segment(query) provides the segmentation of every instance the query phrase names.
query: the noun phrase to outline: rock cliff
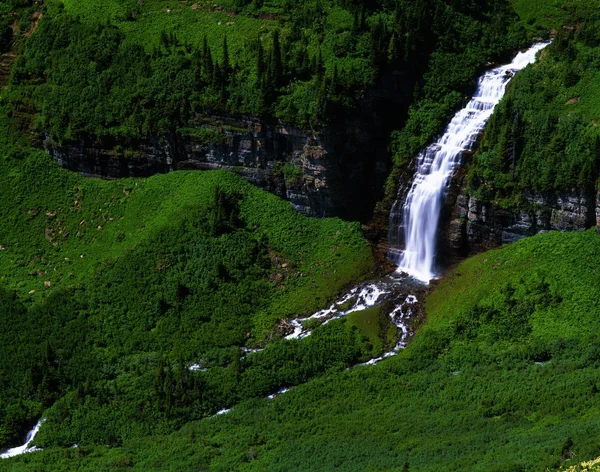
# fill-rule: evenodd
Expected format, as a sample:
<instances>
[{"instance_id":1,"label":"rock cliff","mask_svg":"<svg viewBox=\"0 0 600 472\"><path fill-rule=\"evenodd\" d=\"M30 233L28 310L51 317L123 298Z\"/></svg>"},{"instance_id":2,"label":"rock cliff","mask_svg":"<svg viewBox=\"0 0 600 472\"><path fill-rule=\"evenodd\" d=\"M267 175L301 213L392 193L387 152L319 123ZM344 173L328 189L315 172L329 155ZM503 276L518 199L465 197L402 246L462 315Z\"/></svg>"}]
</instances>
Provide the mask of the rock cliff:
<instances>
[{"instance_id":1,"label":"rock cliff","mask_svg":"<svg viewBox=\"0 0 600 472\"><path fill-rule=\"evenodd\" d=\"M466 169L461 169L452 180L446 199L441 234L441 250L445 264L452 264L464 256L479 252L529 236L549 231L582 231L600 224L600 196L593 187L574 189L569 192L537 192L531 191L522 195L522 202L519 209L507 209L499 207L490 202L482 202L466 192Z\"/></svg>"},{"instance_id":2,"label":"rock cliff","mask_svg":"<svg viewBox=\"0 0 600 472\"><path fill-rule=\"evenodd\" d=\"M148 136L142 140L122 142L110 138L100 141L89 138L73 142L57 143L47 138L43 146L64 167L85 175L106 178L144 176L178 170L205 169L226 169L237 173L248 181L289 201L301 212L311 216L324 217L337 216L347 219L366 222L370 219L375 205L382 197L383 187L391 166L388 146L390 130L400 127L408 106L412 85L399 73L382 76L377 86L365 93L352 113L340 113L332 118L329 125L323 129L309 132L275 122L227 117L198 117L175 134L164 136Z\"/></svg>"}]
</instances>

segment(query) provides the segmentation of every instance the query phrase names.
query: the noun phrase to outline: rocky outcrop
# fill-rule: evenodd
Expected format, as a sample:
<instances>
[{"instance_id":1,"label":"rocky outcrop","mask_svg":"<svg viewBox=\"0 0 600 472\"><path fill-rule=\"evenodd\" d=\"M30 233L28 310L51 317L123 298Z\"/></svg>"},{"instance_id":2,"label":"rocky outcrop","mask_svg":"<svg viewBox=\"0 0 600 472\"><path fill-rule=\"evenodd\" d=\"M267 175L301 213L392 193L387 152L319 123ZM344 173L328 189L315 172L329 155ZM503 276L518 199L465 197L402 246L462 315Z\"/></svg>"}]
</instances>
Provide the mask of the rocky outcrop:
<instances>
[{"instance_id":1,"label":"rocky outcrop","mask_svg":"<svg viewBox=\"0 0 600 472\"><path fill-rule=\"evenodd\" d=\"M388 172L388 157L385 152L377 155L374 148L366 149L371 139L358 129L347 130L339 136L327 131L317 134L309 134L297 129L248 120L244 121L220 118L194 128L186 128L185 134L148 138L142 141L129 142L126 147L115 141L95 141L83 140L71 143L58 144L46 139L44 147L64 167L88 176L107 178L146 176L178 170L201 170L224 169L234 172L259 187L288 200L302 213L317 217L339 216L351 219L364 219L374 204Z\"/></svg>"},{"instance_id":2,"label":"rocky outcrop","mask_svg":"<svg viewBox=\"0 0 600 472\"><path fill-rule=\"evenodd\" d=\"M85 175L107 178L146 176L178 170L228 169L260 187L290 201L303 214L320 217L338 216L347 219L366 222L371 218L376 202L382 198L384 184L391 166L388 148L390 131L401 126L413 86L399 73L391 73L380 78L378 84L361 97L352 113L338 111L330 117L330 124L324 129L309 132L273 122L227 117L197 117L174 135L162 136L148 136L142 140L128 141L82 139L75 142L56 143L47 138L43 146L64 167Z\"/></svg>"},{"instance_id":3,"label":"rocky outcrop","mask_svg":"<svg viewBox=\"0 0 600 472\"><path fill-rule=\"evenodd\" d=\"M600 198L593 188L582 189L559 193L549 192L530 192L523 195L523 201L519 209L506 209L495 206L489 202L481 202L475 196L467 194L465 170L459 170L450 186L446 201L441 237L442 252L445 264L451 264L466 256L537 234L549 231L582 231L593 227L600 222Z\"/></svg>"}]
</instances>

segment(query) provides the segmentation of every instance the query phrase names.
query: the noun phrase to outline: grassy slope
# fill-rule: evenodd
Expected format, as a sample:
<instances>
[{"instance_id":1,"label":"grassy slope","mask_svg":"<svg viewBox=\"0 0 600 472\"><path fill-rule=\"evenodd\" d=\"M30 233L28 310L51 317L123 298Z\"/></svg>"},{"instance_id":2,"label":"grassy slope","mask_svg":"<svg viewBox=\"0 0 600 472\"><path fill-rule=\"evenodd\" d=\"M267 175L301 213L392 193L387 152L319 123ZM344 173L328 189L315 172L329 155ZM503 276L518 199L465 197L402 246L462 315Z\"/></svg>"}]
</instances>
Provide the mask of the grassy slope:
<instances>
[{"instance_id":1,"label":"grassy slope","mask_svg":"<svg viewBox=\"0 0 600 472\"><path fill-rule=\"evenodd\" d=\"M598 6L594 0L570 0L566 1L562 0L510 0L510 2L524 24L532 31L546 31L562 27L566 18L568 18L570 11L586 8L592 9Z\"/></svg>"},{"instance_id":2,"label":"grassy slope","mask_svg":"<svg viewBox=\"0 0 600 472\"><path fill-rule=\"evenodd\" d=\"M87 179L57 167L47 154L20 144L3 107L0 134L0 220L0 296L12 304L9 293L13 291L29 310L16 303L12 309L0 311L6 329L0 330L4 364L0 377L3 386L0 396L0 442L15 443L16 433L57 399L79 386L93 385L99 400L107 383L101 367L111 365L124 390L123 401L104 410L84 407L74 420L111 414L123 435L140 435L144 427L128 428L132 404L147 401L159 359L166 359L169 373L176 358L190 364L211 351L211 361L220 368L206 382L218 390L193 415L204 415L233 401L234 395L253 396L252 389L230 392L219 384L220 372L246 342L261 342L277 321L286 316L311 312L322 306L346 286L368 275L373 269L371 250L360 234L358 224L332 219L309 219L297 213L291 205L227 172L180 172L148 178L111 181ZM38 362L47 342L57 350L60 362ZM190 411L180 413L166 412L161 428L173 428L173 417L190 419ZM318 362L300 374L290 373L280 381L291 383L290 376L312 376L320 368ZM44 372L41 390L30 383L40 365ZM348 339L344 327L330 330L330 336ZM308 358L323 347L315 343L302 351ZM260 388L270 391L273 380L265 375ZM217 194L225 195L225 208L218 212ZM156 415L150 415L144 434L155 424ZM92 434L103 431L88 422ZM251 371L262 373L262 364ZM345 357L362 354L352 350Z\"/></svg>"},{"instance_id":3,"label":"grassy slope","mask_svg":"<svg viewBox=\"0 0 600 472\"><path fill-rule=\"evenodd\" d=\"M126 2L91 0L82 1L72 0L64 0L64 6L66 11L74 16L78 16L92 24L105 23L108 19L125 33L127 42L135 44L143 44L150 53L154 47L159 45L161 33L175 33L180 41L196 46L200 46L205 36L212 50L214 58L220 61L222 57L222 43L224 35L228 37L229 50L234 62L245 61L248 44L277 27L283 28L283 38L290 33L288 19L283 12L281 1L265 2L261 10L256 10L250 5L243 11L236 13L229 0L199 1L145 0L140 6L135 0ZM349 55L341 58L333 51L338 46L340 34L352 29L353 15L348 11L336 6L325 4L325 16L323 20L323 32L319 34L307 27L303 32L307 39L307 50L313 56L320 48L324 61L324 65L328 72L333 71L333 61L340 67L357 70L368 63L366 59ZM135 21L125 20L129 11L136 11Z\"/></svg>"},{"instance_id":4,"label":"grassy slope","mask_svg":"<svg viewBox=\"0 0 600 472\"><path fill-rule=\"evenodd\" d=\"M480 199L496 201L500 205L528 205L520 200L521 194L532 190L572 192L574 188L593 188L598 171L597 150L600 135L597 125L600 115L600 77L597 66L600 60L598 42L591 37L596 30L600 18L596 10L588 12L583 6L574 14L562 19L570 27L560 28L554 43L541 54L539 61L516 77L491 121L470 169L470 188ZM550 16L545 21L561 21Z\"/></svg>"},{"instance_id":5,"label":"grassy slope","mask_svg":"<svg viewBox=\"0 0 600 472\"><path fill-rule=\"evenodd\" d=\"M561 464L562 449L570 437L578 461L597 456L600 451L596 439L600 433L597 380L600 369L599 319L600 311L600 268L594 265L600 258L600 236L589 232L582 234L552 233L538 236L468 260L447 277L427 301L429 320L410 346L399 356L372 367L364 367L314 380L274 400L255 400L236 406L229 415L192 424L172 436L125 443L122 448L85 450L78 453L50 450L13 461L13 470L45 470L42 464L52 461L52 470L101 470L119 462L135 470L185 470L205 465L211 470L400 470L407 460L412 470L541 470ZM520 337L512 333L512 324L497 340L488 336L487 328L496 326L494 317L469 339L456 329L464 315L476 306L501 305L499 290L508 281L516 286L516 300L526 300L525 289L544 279L549 285L548 294L561 302L553 305L536 304L527 321L532 331Z\"/></svg>"},{"instance_id":6,"label":"grassy slope","mask_svg":"<svg viewBox=\"0 0 600 472\"><path fill-rule=\"evenodd\" d=\"M253 18L242 15L235 15L220 11L206 11L213 6L220 6L229 2L185 2L158 0L145 1L141 5L135 21L125 21L127 13L136 7L137 2L125 2L89 0L84 1L68 0L64 2L66 12L75 16L79 16L93 24L104 23L108 19L119 27L126 35L127 41L138 44L143 44L150 52L154 46L158 46L161 33L175 33L181 41L200 46L205 35L214 53L215 58L221 60L222 42L225 34L228 38L230 51L236 59L241 57L245 41L255 40L261 32L265 32L278 24L273 20ZM196 10L191 8L193 4L202 4L203 8Z\"/></svg>"},{"instance_id":7,"label":"grassy slope","mask_svg":"<svg viewBox=\"0 0 600 472\"><path fill-rule=\"evenodd\" d=\"M216 185L236 189L245 195L240 210L248 225L264 231L274 251L281 253L303 277L289 283L288 291L296 291L300 300L285 307L288 313L309 312L332 296L351 280L371 269L372 263L366 245L355 238L356 225L342 223L338 220L312 220L299 216L291 206L228 173L183 172L156 176L149 179L126 179L108 182L95 179L86 179L56 167L43 152L11 149L2 153L0 194L3 202L11 202L0 208L1 219L5 222L0 229L0 243L4 248L0 262L0 276L5 287L16 291L24 301L35 302L58 288L86 280L95 266L101 262L124 254L143 240L168 227L176 227L178 218L188 209L196 206L205 207L210 203ZM47 280L52 287L43 286Z\"/></svg>"}]
</instances>

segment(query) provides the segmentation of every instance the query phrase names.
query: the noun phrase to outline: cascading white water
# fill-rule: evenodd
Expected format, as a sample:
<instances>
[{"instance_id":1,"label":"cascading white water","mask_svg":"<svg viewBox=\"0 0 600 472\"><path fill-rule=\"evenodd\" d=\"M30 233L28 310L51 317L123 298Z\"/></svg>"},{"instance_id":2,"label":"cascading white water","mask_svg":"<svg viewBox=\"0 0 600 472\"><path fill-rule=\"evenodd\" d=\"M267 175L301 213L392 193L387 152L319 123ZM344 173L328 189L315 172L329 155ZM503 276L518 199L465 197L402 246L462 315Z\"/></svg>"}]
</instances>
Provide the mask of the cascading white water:
<instances>
[{"instance_id":1,"label":"cascading white water","mask_svg":"<svg viewBox=\"0 0 600 472\"><path fill-rule=\"evenodd\" d=\"M37 423L32 430L28 432L25 443L24 445L9 449L6 451L0 454L0 459L11 458L22 454L36 451L41 450L34 446L30 447L31 442L33 441L41 426L45 419L40 419Z\"/></svg>"},{"instance_id":2,"label":"cascading white water","mask_svg":"<svg viewBox=\"0 0 600 472\"><path fill-rule=\"evenodd\" d=\"M546 42L536 44L526 51L518 54L511 63L486 72L479 80L475 94L465 107L454 116L441 138L420 152L413 183L403 207L403 225L405 249L398 257L398 272L405 272L417 279L426 282L436 277L434 265L435 261L437 231L444 194L450 177L459 165L461 155L464 151L471 150L492 113L504 94L506 85L515 73L534 61L538 52L550 43ZM397 200L394 206L400 205Z\"/></svg>"}]
</instances>

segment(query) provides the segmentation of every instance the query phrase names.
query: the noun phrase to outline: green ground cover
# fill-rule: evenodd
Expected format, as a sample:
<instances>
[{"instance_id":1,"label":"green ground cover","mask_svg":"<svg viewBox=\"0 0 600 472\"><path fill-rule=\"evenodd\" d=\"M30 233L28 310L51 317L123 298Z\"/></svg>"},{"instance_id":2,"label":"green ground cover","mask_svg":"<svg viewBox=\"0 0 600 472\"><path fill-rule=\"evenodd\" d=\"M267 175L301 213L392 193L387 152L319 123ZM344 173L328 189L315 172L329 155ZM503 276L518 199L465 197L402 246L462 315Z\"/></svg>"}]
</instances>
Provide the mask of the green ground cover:
<instances>
[{"instance_id":1,"label":"green ground cover","mask_svg":"<svg viewBox=\"0 0 600 472\"><path fill-rule=\"evenodd\" d=\"M387 341L387 334L382 325L385 321L384 317L387 316L382 313L382 306L378 306L352 313L346 317L347 323L351 326L356 326L367 338L373 347L374 351L379 355L383 354L384 345L384 341ZM389 334L393 341L396 337Z\"/></svg>"},{"instance_id":2,"label":"green ground cover","mask_svg":"<svg viewBox=\"0 0 600 472\"><path fill-rule=\"evenodd\" d=\"M593 0L549 0L545 1L537 0L510 0L510 3L521 19L524 25L533 32L539 33L540 31L559 30L568 20L570 16L574 13L584 16L594 12L597 8L597 3Z\"/></svg>"},{"instance_id":3,"label":"green ground cover","mask_svg":"<svg viewBox=\"0 0 600 472\"><path fill-rule=\"evenodd\" d=\"M483 141L471 167L471 191L484 200L494 200L502 206L520 206L522 189L562 191L591 184L597 176L597 137L598 105L600 101L597 67L599 16L595 0L560 1L514 0L509 3L520 19L519 24L511 29L507 41L517 45L520 36L530 42L556 36L553 45L541 55L539 63L521 72L512 84L486 130ZM405 127L392 135L395 170L393 177L402 171L421 148L440 132L474 86L475 66L483 63L474 58L477 50L467 48L459 59L451 55L436 57L425 77L422 91L417 91ZM389 180L388 194L392 197L395 191L395 178ZM445 84L437 78L444 75L449 82Z\"/></svg>"},{"instance_id":4,"label":"green ground cover","mask_svg":"<svg viewBox=\"0 0 600 472\"><path fill-rule=\"evenodd\" d=\"M487 1L479 5L445 3L440 0L355 2L346 0L299 2L178 2L159 0L122 2L73 1L45 3L39 29L25 45L11 84L22 92L15 106L23 103L35 106L38 131L48 132L57 141L86 137L99 138L111 136L124 142L152 134L168 134L198 118L215 114L277 119L309 129L323 127L339 117L359 111L361 101L382 75L397 74L405 89L399 93L411 96L415 82L430 107L423 133L436 129L456 103L455 93L440 110L435 106L436 100L452 92L459 93L471 87L474 75L488 60L506 56L526 40L514 14L501 0ZM396 120L401 124L406 110L398 110Z\"/></svg>"},{"instance_id":5,"label":"green ground cover","mask_svg":"<svg viewBox=\"0 0 600 472\"><path fill-rule=\"evenodd\" d=\"M291 205L227 172L180 172L143 179L103 180L87 179L59 168L46 153L20 145L4 106L0 158L0 220L0 276L2 291L2 371L0 443L13 445L31 420L52 404L59 410L54 420L65 427L48 441L63 444L75 436L108 443L155 432L173 430L183 419L200 418L241 399L269 393L283 385L294 385L330 368L340 368L370 357L371 351L358 330L336 323L301 347L289 342L261 353L241 365L239 347L265 342L279 320L294 315L307 314L325 305L344 288L371 273L374 264L370 248L362 238L358 225L334 219L309 219L298 214ZM268 360L279 354L295 360L274 379ZM186 366L200 361L212 370L208 372L188 372ZM165 409L133 419L159 402ZM341 343L334 355L323 353L328 344ZM116 387L123 394L118 401L107 401ZM98 420L106 426L98 430Z\"/></svg>"},{"instance_id":6,"label":"green ground cover","mask_svg":"<svg viewBox=\"0 0 600 472\"><path fill-rule=\"evenodd\" d=\"M329 103L338 99L344 106L378 74L403 65L420 78L406 128L393 138L398 168L435 134L472 86L478 70L491 58L501 59L535 36L556 29L557 39L539 63L517 77L489 128L472 168L472 191L494 190L486 198L509 201L524 188L560 189L588 183L597 153L597 15L590 0L563 2L512 1L521 24L503 2L431 2L334 2L212 2L226 12L192 9L189 2L71 2L46 4L44 18L16 66L11 88L0 95L0 360L0 445L16 444L40 415L47 419L36 441L45 450L0 462L0 470L20 471L105 470L470 470L493 471L552 470L600 456L598 407L600 268L600 237L595 232L541 235L466 260L441 281L426 301L428 320L401 355L370 367L350 367L380 353L393 339L393 326L383 326L379 309L368 310L324 325L303 341L281 341L275 323L286 316L311 312L373 269L373 260L356 224L303 218L291 206L225 172L183 173L108 182L86 179L57 168L48 156L27 146L14 118L29 102L37 106L37 125L58 140L87 134L128 138L148 132L182 128L182 117L221 102L243 113L268 112L306 124L318 122L319 87L337 72L352 81L326 90ZM506 160L518 108L523 146L515 161ZM252 86L258 106L236 103L237 83ZM221 71L226 55L221 30L225 30L232 77L224 91ZM258 345L273 335L265 351L244 356L240 347ZM284 386L293 390L272 400L262 398ZM277 68L275 30L279 36L283 60ZM433 37L422 35L432 18L436 19ZM180 108L192 88L201 95ZM258 35L261 30L264 64L259 61ZM26 4L21 20L26 24L33 7ZM228 414L210 418L217 410L234 406ZM281 169L287 178L294 178L294 169ZM207 35L211 64L202 42ZM6 20L9 10L0 5L0 15ZM192 362L207 370L189 371Z\"/></svg>"},{"instance_id":7,"label":"green ground cover","mask_svg":"<svg viewBox=\"0 0 600 472\"><path fill-rule=\"evenodd\" d=\"M52 449L11 461L12 470L45 470L43 464L51 461L53 470L99 470L119 465L130 470L178 470L202 467L213 470L401 470L407 463L410 470L550 470L596 457L600 454L598 408L599 331L600 272L593 261L600 261L600 236L593 232L571 234L555 233L540 235L465 261L443 280L427 300L428 321L404 352L375 366L334 373L312 380L273 400L244 401L226 415L189 424L173 435L128 441L115 449L84 447L81 451Z\"/></svg>"}]
</instances>

